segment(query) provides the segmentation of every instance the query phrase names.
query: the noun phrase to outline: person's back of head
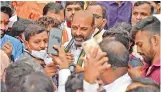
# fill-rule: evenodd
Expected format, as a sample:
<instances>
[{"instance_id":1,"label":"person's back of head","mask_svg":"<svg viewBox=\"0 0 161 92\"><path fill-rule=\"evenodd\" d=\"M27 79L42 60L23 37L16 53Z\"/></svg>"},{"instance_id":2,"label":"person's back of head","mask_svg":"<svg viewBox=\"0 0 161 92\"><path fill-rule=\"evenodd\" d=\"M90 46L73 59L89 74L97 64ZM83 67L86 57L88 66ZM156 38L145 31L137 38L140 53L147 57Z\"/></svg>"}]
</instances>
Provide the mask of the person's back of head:
<instances>
[{"instance_id":1,"label":"person's back of head","mask_svg":"<svg viewBox=\"0 0 161 92\"><path fill-rule=\"evenodd\" d=\"M120 68L124 67L127 68L128 66L129 57L129 53L128 51L122 43L118 41L114 40L106 39L102 39L104 40L100 43L100 47L102 50L103 51L107 53L107 57L109 58L108 63L111 64L111 67L116 68Z\"/></svg>"},{"instance_id":2,"label":"person's back of head","mask_svg":"<svg viewBox=\"0 0 161 92\"><path fill-rule=\"evenodd\" d=\"M133 78L132 81L132 83L127 87L126 92L159 92L160 88L159 84L156 83L156 82L149 78Z\"/></svg>"},{"instance_id":3,"label":"person's back of head","mask_svg":"<svg viewBox=\"0 0 161 92\"><path fill-rule=\"evenodd\" d=\"M112 39L114 39L120 42L128 49L129 49L129 44L131 39L130 36L129 32L123 27L119 26L117 28L117 26L114 28L110 28L109 30L105 31L102 37L105 39L107 38Z\"/></svg>"},{"instance_id":4,"label":"person's back of head","mask_svg":"<svg viewBox=\"0 0 161 92\"><path fill-rule=\"evenodd\" d=\"M44 17L40 17L37 21L38 24L44 26L45 26L46 29L48 29L49 32L49 29L48 28L53 27L57 27L61 24L58 20L48 16L42 16Z\"/></svg>"},{"instance_id":5,"label":"person's back of head","mask_svg":"<svg viewBox=\"0 0 161 92\"><path fill-rule=\"evenodd\" d=\"M25 30L26 29L28 24L35 24L35 22L30 20L20 18L18 21L14 22L13 27L12 25L12 29L11 33L12 31L12 36L17 37L15 36L20 36L21 38L21 35Z\"/></svg>"},{"instance_id":6,"label":"person's back of head","mask_svg":"<svg viewBox=\"0 0 161 92\"><path fill-rule=\"evenodd\" d=\"M21 92L54 92L54 90L52 82L50 78L45 75L41 72L36 72L32 73L24 77L23 76L23 80L22 78L20 85L21 84L20 86Z\"/></svg>"},{"instance_id":7,"label":"person's back of head","mask_svg":"<svg viewBox=\"0 0 161 92\"><path fill-rule=\"evenodd\" d=\"M76 92L78 90L83 91L83 85L84 73L82 72L78 72L80 73L74 73L68 77L68 79L65 85L65 88L66 92Z\"/></svg>"},{"instance_id":8,"label":"person's back of head","mask_svg":"<svg viewBox=\"0 0 161 92\"><path fill-rule=\"evenodd\" d=\"M19 89L20 83L19 83L22 78L23 77L35 71L33 70L35 69L31 68L33 67L25 63L17 62L15 63L13 63L8 66L6 70L6 74L5 81L7 89L7 92L19 92Z\"/></svg>"},{"instance_id":9,"label":"person's back of head","mask_svg":"<svg viewBox=\"0 0 161 92\"><path fill-rule=\"evenodd\" d=\"M58 12L59 14L60 10L63 10L63 6L61 4L57 3L49 2L51 3L46 4L43 9L43 15L47 15L49 13L47 12L53 11L57 14Z\"/></svg>"}]
</instances>

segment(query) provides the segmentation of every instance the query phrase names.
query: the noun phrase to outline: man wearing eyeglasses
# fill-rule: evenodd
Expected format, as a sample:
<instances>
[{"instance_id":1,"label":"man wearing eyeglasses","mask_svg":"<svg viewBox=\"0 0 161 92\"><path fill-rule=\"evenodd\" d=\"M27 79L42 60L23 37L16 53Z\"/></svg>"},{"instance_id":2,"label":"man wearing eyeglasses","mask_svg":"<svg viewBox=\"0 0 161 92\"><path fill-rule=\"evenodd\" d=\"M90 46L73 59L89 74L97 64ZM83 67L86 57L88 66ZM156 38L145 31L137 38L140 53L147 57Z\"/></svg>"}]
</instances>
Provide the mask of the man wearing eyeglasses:
<instances>
[{"instance_id":1,"label":"man wearing eyeglasses","mask_svg":"<svg viewBox=\"0 0 161 92\"><path fill-rule=\"evenodd\" d=\"M91 12L92 13L93 13L95 20L95 28L96 28L93 34L93 36L97 42L101 42L102 40L102 36L104 32L105 32L104 27L105 26L107 22L106 17L106 11L104 7L99 4L95 3L91 4L87 7L87 10Z\"/></svg>"}]
</instances>

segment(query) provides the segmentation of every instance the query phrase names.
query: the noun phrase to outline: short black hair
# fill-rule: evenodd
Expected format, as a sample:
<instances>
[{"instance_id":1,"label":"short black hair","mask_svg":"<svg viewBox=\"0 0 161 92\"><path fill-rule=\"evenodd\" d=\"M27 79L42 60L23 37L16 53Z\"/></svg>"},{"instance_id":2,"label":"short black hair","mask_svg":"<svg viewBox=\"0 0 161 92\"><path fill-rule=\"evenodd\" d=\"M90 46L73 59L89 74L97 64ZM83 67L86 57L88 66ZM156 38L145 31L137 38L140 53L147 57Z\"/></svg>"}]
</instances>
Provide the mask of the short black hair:
<instances>
[{"instance_id":1,"label":"short black hair","mask_svg":"<svg viewBox=\"0 0 161 92\"><path fill-rule=\"evenodd\" d=\"M136 87L138 88L131 89L125 92L160 92L160 90L155 88L145 87Z\"/></svg>"},{"instance_id":2,"label":"short black hair","mask_svg":"<svg viewBox=\"0 0 161 92\"><path fill-rule=\"evenodd\" d=\"M154 9L152 5L151 5L149 1L138 1L134 3L134 7L137 6L143 5L144 4L148 4L150 6L151 10L151 14L153 14Z\"/></svg>"},{"instance_id":3,"label":"short black hair","mask_svg":"<svg viewBox=\"0 0 161 92\"><path fill-rule=\"evenodd\" d=\"M20 85L20 80L25 76L33 72L34 72L34 71L33 67L25 63L20 62L16 62L11 64L6 68L6 74L5 81L7 89L7 92L20 92L19 89L20 91L19 87Z\"/></svg>"},{"instance_id":4,"label":"short black hair","mask_svg":"<svg viewBox=\"0 0 161 92\"><path fill-rule=\"evenodd\" d=\"M102 37L104 38L109 37L114 37L114 39L122 43L126 48L127 49L129 49L129 44L131 40L131 39L130 35L128 31L122 27L118 27L116 28L110 28L110 29L105 31Z\"/></svg>"},{"instance_id":5,"label":"short black hair","mask_svg":"<svg viewBox=\"0 0 161 92\"><path fill-rule=\"evenodd\" d=\"M66 1L65 9L68 5L78 5L76 4L80 5L81 8L84 9L84 1Z\"/></svg>"},{"instance_id":6,"label":"short black hair","mask_svg":"<svg viewBox=\"0 0 161 92\"><path fill-rule=\"evenodd\" d=\"M157 83L153 80L149 78L143 78L137 77L139 78L134 78L132 79L132 83L136 83L134 82L143 84L143 86L139 86L135 88L131 89L128 91L126 92L159 92L160 87L158 83ZM144 85L145 85L145 86L144 87Z\"/></svg>"},{"instance_id":7,"label":"short black hair","mask_svg":"<svg viewBox=\"0 0 161 92\"><path fill-rule=\"evenodd\" d=\"M29 41L30 37L36 34L39 34L47 30L46 28L45 30L45 27L38 24L29 24L27 28L26 28L24 33L25 37L25 40L28 41Z\"/></svg>"},{"instance_id":8,"label":"short black hair","mask_svg":"<svg viewBox=\"0 0 161 92\"><path fill-rule=\"evenodd\" d=\"M51 3L46 4L44 8L43 9L43 15L46 15L49 11L54 10L56 14L60 12L60 10L63 10L63 6L61 4L57 3L49 2Z\"/></svg>"},{"instance_id":9,"label":"short black hair","mask_svg":"<svg viewBox=\"0 0 161 92\"><path fill-rule=\"evenodd\" d=\"M98 3L93 3L91 4L90 4L86 7L88 8L90 6L97 6L97 5L101 7L102 11L102 15L103 19L106 19L106 10L104 6Z\"/></svg>"},{"instance_id":10,"label":"short black hair","mask_svg":"<svg viewBox=\"0 0 161 92\"><path fill-rule=\"evenodd\" d=\"M9 19L12 15L12 9L8 6L1 6L1 12L2 12L8 15L9 17Z\"/></svg>"},{"instance_id":11,"label":"short black hair","mask_svg":"<svg viewBox=\"0 0 161 92\"><path fill-rule=\"evenodd\" d=\"M83 84L84 76L84 72L77 72L79 73L74 73L69 76L67 81L65 85L65 92L76 92L76 90L82 90L83 92Z\"/></svg>"},{"instance_id":12,"label":"short black hair","mask_svg":"<svg viewBox=\"0 0 161 92\"><path fill-rule=\"evenodd\" d=\"M153 80L149 78L144 77L146 78L142 78L138 77L140 78L134 78L133 77L132 82L136 82L140 83L144 85L149 85L157 88L160 89L160 87L158 83Z\"/></svg>"},{"instance_id":13,"label":"short black hair","mask_svg":"<svg viewBox=\"0 0 161 92\"><path fill-rule=\"evenodd\" d=\"M46 16L42 16L44 17L40 17L37 21L38 24L41 25L45 26L45 28L49 28L47 27L51 24L53 24L54 27L58 27L61 23L56 19L51 18L53 17Z\"/></svg>"},{"instance_id":14,"label":"short black hair","mask_svg":"<svg viewBox=\"0 0 161 92\"><path fill-rule=\"evenodd\" d=\"M142 31L149 31L153 33L154 34L160 35L160 22L155 16L151 16L149 17L148 17L138 22L132 29L132 38L135 39L135 36L137 32Z\"/></svg>"},{"instance_id":15,"label":"short black hair","mask_svg":"<svg viewBox=\"0 0 161 92\"><path fill-rule=\"evenodd\" d=\"M14 36L21 36L21 35L25 30L28 24L35 24L34 21L26 19L24 19L20 18L18 21L14 22L13 26L12 27L12 32L11 30L12 36L16 37Z\"/></svg>"},{"instance_id":16,"label":"short black hair","mask_svg":"<svg viewBox=\"0 0 161 92\"><path fill-rule=\"evenodd\" d=\"M20 83L21 85L20 86L21 92L53 92L54 90L52 82L50 78L41 72L34 72L22 78L21 82Z\"/></svg>"},{"instance_id":17,"label":"short black hair","mask_svg":"<svg viewBox=\"0 0 161 92\"><path fill-rule=\"evenodd\" d=\"M118 41L109 39L103 39L103 41L99 44L101 49L102 49L102 51L106 52L107 56L109 59L108 63L111 64L112 67L128 67L129 56L129 52L128 51L122 43Z\"/></svg>"}]
</instances>

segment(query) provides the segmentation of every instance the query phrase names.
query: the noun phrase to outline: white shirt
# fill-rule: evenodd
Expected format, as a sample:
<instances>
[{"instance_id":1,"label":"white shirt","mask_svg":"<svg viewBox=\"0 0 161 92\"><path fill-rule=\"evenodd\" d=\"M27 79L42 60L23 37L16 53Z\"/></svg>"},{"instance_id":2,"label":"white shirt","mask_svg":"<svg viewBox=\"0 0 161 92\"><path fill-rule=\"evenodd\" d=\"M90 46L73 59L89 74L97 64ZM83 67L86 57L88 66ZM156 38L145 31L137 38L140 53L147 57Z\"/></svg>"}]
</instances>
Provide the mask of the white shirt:
<instances>
[{"instance_id":1,"label":"white shirt","mask_svg":"<svg viewBox=\"0 0 161 92\"><path fill-rule=\"evenodd\" d=\"M131 79L129 75L128 74L127 72L126 74L121 77L117 79L112 83L104 86L104 88L106 91L107 92L125 92L127 88L127 86L131 83ZM84 86L83 84L84 90L84 92L97 92L98 87L99 87L97 83L95 84L90 84L84 80Z\"/></svg>"},{"instance_id":2,"label":"white shirt","mask_svg":"<svg viewBox=\"0 0 161 92\"><path fill-rule=\"evenodd\" d=\"M63 69L59 71L59 82L58 91L56 92L65 92L65 84L68 78L71 74L70 70L68 69Z\"/></svg>"},{"instance_id":3,"label":"white shirt","mask_svg":"<svg viewBox=\"0 0 161 92\"><path fill-rule=\"evenodd\" d=\"M82 50L82 47L75 47L77 46L73 43L69 51L70 51L73 56L74 56L74 60L73 64L77 64L77 62ZM63 45L66 47L69 42L67 42Z\"/></svg>"}]
</instances>

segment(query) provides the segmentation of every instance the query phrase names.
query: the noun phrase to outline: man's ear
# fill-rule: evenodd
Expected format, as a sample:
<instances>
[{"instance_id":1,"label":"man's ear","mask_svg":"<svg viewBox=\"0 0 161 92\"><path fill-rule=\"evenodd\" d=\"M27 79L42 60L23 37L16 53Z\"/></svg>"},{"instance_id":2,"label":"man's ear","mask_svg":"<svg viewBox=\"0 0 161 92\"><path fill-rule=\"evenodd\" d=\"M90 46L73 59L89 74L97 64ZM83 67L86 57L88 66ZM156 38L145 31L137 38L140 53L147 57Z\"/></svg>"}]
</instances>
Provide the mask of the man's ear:
<instances>
[{"instance_id":1,"label":"man's ear","mask_svg":"<svg viewBox=\"0 0 161 92\"><path fill-rule=\"evenodd\" d=\"M27 41L25 39L24 44L27 50L28 48L29 50L29 45Z\"/></svg>"},{"instance_id":2,"label":"man's ear","mask_svg":"<svg viewBox=\"0 0 161 92\"><path fill-rule=\"evenodd\" d=\"M158 35L153 35L151 39L151 42L152 46L156 46L154 47L159 46L160 46L160 36Z\"/></svg>"},{"instance_id":3,"label":"man's ear","mask_svg":"<svg viewBox=\"0 0 161 92\"><path fill-rule=\"evenodd\" d=\"M103 26L104 26L108 23L106 19L103 19Z\"/></svg>"}]
</instances>

